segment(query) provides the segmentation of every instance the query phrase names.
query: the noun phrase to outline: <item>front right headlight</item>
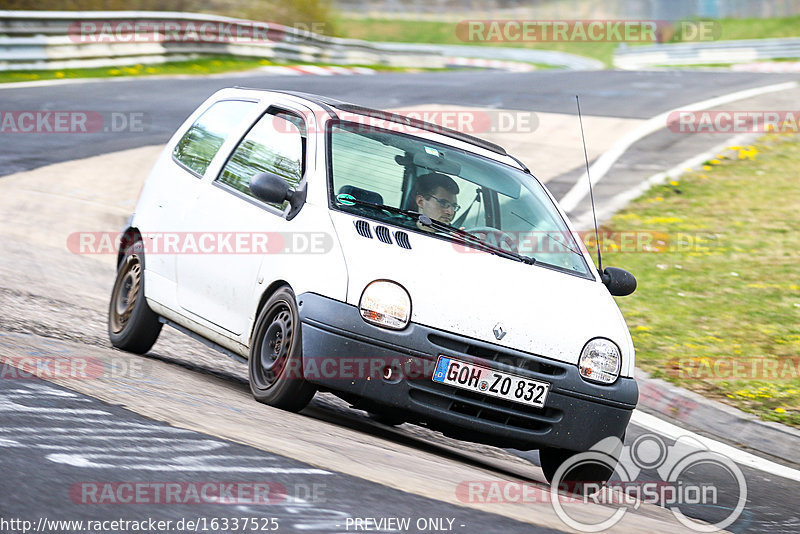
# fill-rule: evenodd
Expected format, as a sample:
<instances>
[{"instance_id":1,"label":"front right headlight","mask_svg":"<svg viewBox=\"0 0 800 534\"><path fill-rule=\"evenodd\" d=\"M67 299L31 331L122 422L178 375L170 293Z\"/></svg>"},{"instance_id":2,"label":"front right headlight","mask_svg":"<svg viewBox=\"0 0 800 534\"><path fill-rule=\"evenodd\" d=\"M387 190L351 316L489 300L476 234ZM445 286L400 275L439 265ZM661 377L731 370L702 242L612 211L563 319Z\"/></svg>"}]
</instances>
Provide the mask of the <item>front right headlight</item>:
<instances>
[{"instance_id":1,"label":"front right headlight","mask_svg":"<svg viewBox=\"0 0 800 534\"><path fill-rule=\"evenodd\" d=\"M620 351L616 344L610 340L603 338L596 338L589 341L584 347L581 353L579 361L579 371L581 376L588 381L604 384L611 384L618 378L621 367L621 356Z\"/></svg>"}]
</instances>

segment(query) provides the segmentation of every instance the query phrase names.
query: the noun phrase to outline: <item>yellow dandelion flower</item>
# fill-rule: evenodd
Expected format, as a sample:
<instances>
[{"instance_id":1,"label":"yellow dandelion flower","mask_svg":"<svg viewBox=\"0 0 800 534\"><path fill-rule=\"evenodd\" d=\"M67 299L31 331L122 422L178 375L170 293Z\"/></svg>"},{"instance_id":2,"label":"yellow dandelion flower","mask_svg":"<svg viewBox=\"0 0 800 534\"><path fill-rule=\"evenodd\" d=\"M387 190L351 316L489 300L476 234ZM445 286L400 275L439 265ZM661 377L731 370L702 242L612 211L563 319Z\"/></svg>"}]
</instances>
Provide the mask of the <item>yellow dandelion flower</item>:
<instances>
[{"instance_id":1,"label":"yellow dandelion flower","mask_svg":"<svg viewBox=\"0 0 800 534\"><path fill-rule=\"evenodd\" d=\"M721 163L720 160L716 159L713 159L708 162L713 165L717 165Z\"/></svg>"},{"instance_id":2,"label":"yellow dandelion flower","mask_svg":"<svg viewBox=\"0 0 800 534\"><path fill-rule=\"evenodd\" d=\"M55 77L58 78L63 78L65 77L65 73L61 71L57 71L55 74Z\"/></svg>"},{"instance_id":3,"label":"yellow dandelion flower","mask_svg":"<svg viewBox=\"0 0 800 534\"><path fill-rule=\"evenodd\" d=\"M702 166L703 170L707 171L711 170L711 166L707 165Z\"/></svg>"},{"instance_id":4,"label":"yellow dandelion flower","mask_svg":"<svg viewBox=\"0 0 800 534\"><path fill-rule=\"evenodd\" d=\"M776 408L775 407L775 412L781 414L785 413L787 411L784 408L780 407Z\"/></svg>"}]
</instances>

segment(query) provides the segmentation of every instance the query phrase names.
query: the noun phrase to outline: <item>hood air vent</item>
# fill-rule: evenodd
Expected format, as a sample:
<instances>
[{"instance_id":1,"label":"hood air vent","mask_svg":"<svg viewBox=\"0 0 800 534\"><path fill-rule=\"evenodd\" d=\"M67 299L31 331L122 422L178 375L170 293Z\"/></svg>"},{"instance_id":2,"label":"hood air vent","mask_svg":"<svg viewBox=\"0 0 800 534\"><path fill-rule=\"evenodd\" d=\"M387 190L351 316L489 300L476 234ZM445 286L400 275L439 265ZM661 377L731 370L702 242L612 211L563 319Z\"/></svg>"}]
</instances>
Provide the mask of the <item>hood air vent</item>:
<instances>
[{"instance_id":1,"label":"hood air vent","mask_svg":"<svg viewBox=\"0 0 800 534\"><path fill-rule=\"evenodd\" d=\"M403 248L407 249L411 249L411 246L408 235L407 233L401 231L397 231L394 235L395 240L398 245Z\"/></svg>"},{"instance_id":2,"label":"hood air vent","mask_svg":"<svg viewBox=\"0 0 800 534\"><path fill-rule=\"evenodd\" d=\"M389 229L384 226L375 226L375 232L378 240L387 244L392 244L391 234Z\"/></svg>"},{"instance_id":3,"label":"hood air vent","mask_svg":"<svg viewBox=\"0 0 800 534\"><path fill-rule=\"evenodd\" d=\"M372 237L372 233L369 225L366 221L360 220L355 220L355 226L358 234L366 238L371 239Z\"/></svg>"},{"instance_id":4,"label":"hood air vent","mask_svg":"<svg viewBox=\"0 0 800 534\"><path fill-rule=\"evenodd\" d=\"M374 228L377 238L382 242L388 244L393 244L391 230L385 226L378 225ZM356 220L354 222L357 233L363 237L370 239L372 238L372 230L370 225L367 221L361 220ZM398 246L405 249L412 249L408 234L403 231L396 231L394 234L394 239Z\"/></svg>"}]
</instances>

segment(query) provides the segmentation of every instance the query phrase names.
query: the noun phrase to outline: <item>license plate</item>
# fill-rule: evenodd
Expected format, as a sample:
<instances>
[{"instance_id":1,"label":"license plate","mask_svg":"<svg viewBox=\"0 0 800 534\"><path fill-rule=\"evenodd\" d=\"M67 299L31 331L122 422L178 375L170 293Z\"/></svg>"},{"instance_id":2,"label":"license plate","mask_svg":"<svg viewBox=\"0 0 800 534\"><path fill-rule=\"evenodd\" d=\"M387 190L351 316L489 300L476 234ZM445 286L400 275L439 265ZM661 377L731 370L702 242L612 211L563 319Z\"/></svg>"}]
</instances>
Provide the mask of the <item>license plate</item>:
<instances>
[{"instance_id":1,"label":"license plate","mask_svg":"<svg viewBox=\"0 0 800 534\"><path fill-rule=\"evenodd\" d=\"M503 372L440 355L432 379L436 382L515 402L540 408L544 406L549 389L550 384Z\"/></svg>"}]
</instances>

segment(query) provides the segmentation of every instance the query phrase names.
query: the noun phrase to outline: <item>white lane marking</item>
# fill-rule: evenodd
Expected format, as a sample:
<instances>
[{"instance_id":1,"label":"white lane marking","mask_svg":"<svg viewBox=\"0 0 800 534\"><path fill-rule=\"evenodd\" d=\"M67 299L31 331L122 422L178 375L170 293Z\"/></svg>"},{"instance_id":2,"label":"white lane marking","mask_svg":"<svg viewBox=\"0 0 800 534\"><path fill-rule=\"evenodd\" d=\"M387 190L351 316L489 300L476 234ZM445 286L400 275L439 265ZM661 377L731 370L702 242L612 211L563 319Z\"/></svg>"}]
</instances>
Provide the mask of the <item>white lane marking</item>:
<instances>
[{"instance_id":1,"label":"white lane marking","mask_svg":"<svg viewBox=\"0 0 800 534\"><path fill-rule=\"evenodd\" d=\"M667 119L670 113L677 111L697 111L711 108L728 103L768 93L786 90L797 87L799 82L789 82L740 91L675 108L654 117L648 120L621 138L607 151L602 154L590 168L592 186L598 183L608 172L616 161L636 142L650 134L667 127ZM575 209L579 203L589 192L586 173L583 173L572 188L559 200L559 204L566 213Z\"/></svg>"},{"instance_id":2,"label":"white lane marking","mask_svg":"<svg viewBox=\"0 0 800 534\"><path fill-rule=\"evenodd\" d=\"M43 441L61 440L68 441L72 441L76 440L83 441L107 441L127 439L133 439L146 440L147 442L170 443L177 441L176 437L157 437L133 435L128 436L124 435L102 435L102 432L95 435L80 435L76 436L60 435L34 435L35 439ZM25 437L19 436L20 440Z\"/></svg>"},{"instance_id":3,"label":"white lane marking","mask_svg":"<svg viewBox=\"0 0 800 534\"><path fill-rule=\"evenodd\" d=\"M55 408L49 407L31 407L22 405L11 401L7 398L0 398L0 411L8 411L22 413L26 415L42 413L51 414L65 414L76 415L80 414L105 415L110 415L110 413L102 410L88 409Z\"/></svg>"},{"instance_id":4,"label":"white lane marking","mask_svg":"<svg viewBox=\"0 0 800 534\"><path fill-rule=\"evenodd\" d=\"M81 445L77 446L44 444L36 444L35 447L44 450L58 450L70 452L95 452L100 453L113 451L118 452L148 453L167 452L196 452L216 450L228 445L225 443L208 440L202 441L185 440L175 439L167 446L153 446L127 445L118 447L105 445L101 446L89 446Z\"/></svg>"},{"instance_id":5,"label":"white lane marking","mask_svg":"<svg viewBox=\"0 0 800 534\"><path fill-rule=\"evenodd\" d=\"M8 396L25 395L44 395L60 397L68 397L77 400L87 401L88 399L79 398L76 394L66 391L45 388L34 385L30 385L25 389L13 389L7 391Z\"/></svg>"},{"instance_id":6,"label":"white lane marking","mask_svg":"<svg viewBox=\"0 0 800 534\"><path fill-rule=\"evenodd\" d=\"M12 432L17 433L30 433L36 435L58 434L62 433L77 434L98 434L97 428L72 428L50 427L39 427L35 428L29 427L6 427L0 429L0 433ZM125 428L103 429L98 433L103 434L134 434L138 435L142 434L159 433L194 433L188 430L170 427L154 427L150 426L145 428Z\"/></svg>"},{"instance_id":7,"label":"white lane marking","mask_svg":"<svg viewBox=\"0 0 800 534\"><path fill-rule=\"evenodd\" d=\"M640 184L617 195L597 208L597 220L600 225L620 209L652 187L664 183L669 178L678 178L686 173L686 168L693 169L716 155L726 151L728 147L749 144L758 134L747 133L736 136L724 143L718 144L710 150L694 156L666 171L656 173ZM589 229L593 227L593 215L590 208L577 217L573 217L572 221L576 229Z\"/></svg>"},{"instance_id":8,"label":"white lane marking","mask_svg":"<svg viewBox=\"0 0 800 534\"><path fill-rule=\"evenodd\" d=\"M90 460L91 457L103 455L55 454L46 455L47 460L77 467L131 469L142 471L223 472L262 473L285 474L313 474L328 475L333 473L324 470L312 468L289 468L275 467L206 465L197 461L194 465L190 462L202 457L188 457L189 462L157 465L150 463L115 464L94 462ZM264 460L260 455L251 457L240 457L247 459ZM235 460L241 458L235 457L221 456L227 460ZM144 459L151 460L150 456ZM180 460L179 457L172 460Z\"/></svg>"},{"instance_id":9,"label":"white lane marking","mask_svg":"<svg viewBox=\"0 0 800 534\"><path fill-rule=\"evenodd\" d=\"M800 471L776 463L728 445L692 432L635 409L631 422L637 425L654 431L670 439L677 439L682 436L689 436L696 440L713 451L728 457L736 463L791 480L800 482Z\"/></svg>"}]
</instances>

